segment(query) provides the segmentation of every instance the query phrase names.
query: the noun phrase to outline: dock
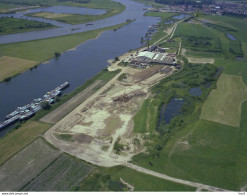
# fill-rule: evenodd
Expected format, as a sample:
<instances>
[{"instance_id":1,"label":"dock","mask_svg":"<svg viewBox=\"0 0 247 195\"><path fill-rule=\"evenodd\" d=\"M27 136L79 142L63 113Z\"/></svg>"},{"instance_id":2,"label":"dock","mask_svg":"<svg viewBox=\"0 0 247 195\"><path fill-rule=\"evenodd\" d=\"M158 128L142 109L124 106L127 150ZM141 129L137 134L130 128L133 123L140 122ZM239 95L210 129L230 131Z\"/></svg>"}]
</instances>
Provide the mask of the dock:
<instances>
[{"instance_id":1,"label":"dock","mask_svg":"<svg viewBox=\"0 0 247 195\"><path fill-rule=\"evenodd\" d=\"M54 98L61 95L63 90L69 86L69 82L66 82L62 84L58 86L58 87L51 91L46 93L42 98L39 98L35 99L30 103L21 107L19 107L14 111L7 115L4 122L0 122L0 129L3 129L18 121L28 120L30 118L35 115L35 113L42 109L42 105L41 107L42 102L49 102L47 103L52 104L55 102Z\"/></svg>"}]
</instances>

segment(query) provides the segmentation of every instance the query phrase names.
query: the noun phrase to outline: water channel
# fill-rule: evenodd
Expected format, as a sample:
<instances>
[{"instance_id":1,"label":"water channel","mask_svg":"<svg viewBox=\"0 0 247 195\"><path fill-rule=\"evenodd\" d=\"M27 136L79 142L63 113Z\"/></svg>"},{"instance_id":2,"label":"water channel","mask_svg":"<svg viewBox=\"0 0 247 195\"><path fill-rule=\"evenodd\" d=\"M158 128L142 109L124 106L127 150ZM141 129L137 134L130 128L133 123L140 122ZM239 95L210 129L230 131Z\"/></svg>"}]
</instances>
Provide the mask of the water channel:
<instances>
[{"instance_id":1,"label":"water channel","mask_svg":"<svg viewBox=\"0 0 247 195\"><path fill-rule=\"evenodd\" d=\"M61 55L57 60L53 58L47 63L43 63L35 69L28 71L13 78L10 82L0 83L0 121L4 121L5 115L15 110L18 106L22 106L30 102L35 98L42 97L46 92L55 88L60 84L66 81L70 82L70 87L65 90L64 93L70 92L82 84L87 80L92 77L109 64L107 60L112 59L116 56L119 56L125 53L130 49L134 49L141 46L141 37L144 37L150 24L155 24L159 21L158 18L142 16L144 13L143 8L147 6L128 0L123 0L122 3L126 6L126 10L118 16L114 16L111 18L107 19L111 24L105 24L106 20L98 21L98 28L105 26L112 26L110 25L121 23L128 18L136 18L135 21L115 31L107 31L103 33L96 39L88 41L80 45L74 50L70 50ZM0 137L4 135L8 130L0 130ZM40 32L30 32L34 35L40 36ZM21 36L16 34L17 39L21 40ZM23 39L25 40L25 35Z\"/></svg>"}]
</instances>

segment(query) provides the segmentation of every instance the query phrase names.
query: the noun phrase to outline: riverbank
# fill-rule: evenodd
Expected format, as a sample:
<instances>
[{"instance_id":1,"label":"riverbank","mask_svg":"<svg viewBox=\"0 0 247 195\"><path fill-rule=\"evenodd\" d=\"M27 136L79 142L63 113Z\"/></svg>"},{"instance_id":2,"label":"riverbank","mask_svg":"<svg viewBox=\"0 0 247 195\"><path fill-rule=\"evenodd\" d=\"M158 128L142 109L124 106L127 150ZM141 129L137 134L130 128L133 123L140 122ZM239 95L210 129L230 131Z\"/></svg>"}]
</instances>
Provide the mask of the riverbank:
<instances>
[{"instance_id":1,"label":"riverbank","mask_svg":"<svg viewBox=\"0 0 247 195\"><path fill-rule=\"evenodd\" d=\"M55 102L49 110L42 110L37 113L33 118L26 122L22 123L20 127L18 125L0 139L0 146L3 150L0 150L0 164L4 163L8 159L12 156L16 154L17 152L37 138L39 136L45 133L51 126L50 124L39 122L38 120L62 105L81 92L85 90L93 83L97 81L104 81L104 85L105 84L118 74L119 74L120 70L115 70L117 71L110 72L104 69L92 78L90 79L70 93L63 96L62 97L59 102ZM100 88L98 88L93 91L95 92Z\"/></svg>"},{"instance_id":2,"label":"riverbank","mask_svg":"<svg viewBox=\"0 0 247 195\"><path fill-rule=\"evenodd\" d=\"M38 12L26 14L26 16L41 18L49 19L54 20L61 22L63 22L74 25L77 24L81 24L88 23L103 19L119 14L125 10L125 6L121 4L122 5L118 7L120 8L112 9L108 9L105 14L99 15L93 15L75 14L59 14L48 12Z\"/></svg>"},{"instance_id":3,"label":"riverbank","mask_svg":"<svg viewBox=\"0 0 247 195\"><path fill-rule=\"evenodd\" d=\"M4 65L0 66L0 72L6 77L0 77L0 83L7 79L9 80L13 77L27 70L32 68L36 68L39 64L45 61L49 60L54 57L54 53L57 52L62 53L83 43L88 40L97 38L102 32L109 30L115 30L120 28L128 24L134 20L130 20L132 21L127 21L123 23L109 27L104 28L91 31L62 36L51 38L24 42L7 44L0 45L1 57L6 56L29 61L36 61L32 65L25 68L21 67L17 69L13 69L12 67L6 69ZM15 65L15 60L13 60L11 65Z\"/></svg>"}]
</instances>

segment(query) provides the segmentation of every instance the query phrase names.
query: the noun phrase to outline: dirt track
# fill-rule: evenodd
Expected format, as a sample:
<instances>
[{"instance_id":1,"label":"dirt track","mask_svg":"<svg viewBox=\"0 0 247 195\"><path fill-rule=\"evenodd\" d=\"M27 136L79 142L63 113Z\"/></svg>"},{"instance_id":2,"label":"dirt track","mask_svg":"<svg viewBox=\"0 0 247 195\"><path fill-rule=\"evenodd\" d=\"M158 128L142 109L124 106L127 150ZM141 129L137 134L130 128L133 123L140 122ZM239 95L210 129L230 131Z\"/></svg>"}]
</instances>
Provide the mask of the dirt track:
<instances>
[{"instance_id":1,"label":"dirt track","mask_svg":"<svg viewBox=\"0 0 247 195\"><path fill-rule=\"evenodd\" d=\"M143 168L130 163L126 163L125 166L135 170L139 172L145 173L149 175L150 175L163 179L177 183L183 184L189 186L201 189L204 189L210 191L217 192L229 191L221 188L219 188L212 186L206 185L199 183L188 181L172 177L169 176L164 174L152 171L148 169Z\"/></svg>"},{"instance_id":2,"label":"dirt track","mask_svg":"<svg viewBox=\"0 0 247 195\"><path fill-rule=\"evenodd\" d=\"M103 86L105 83L105 81L97 80L84 90L63 104L53 111L41 118L40 121L43 122L53 124L57 123L60 120L70 112L76 107L83 102L95 92L94 89L95 88Z\"/></svg>"}]
</instances>

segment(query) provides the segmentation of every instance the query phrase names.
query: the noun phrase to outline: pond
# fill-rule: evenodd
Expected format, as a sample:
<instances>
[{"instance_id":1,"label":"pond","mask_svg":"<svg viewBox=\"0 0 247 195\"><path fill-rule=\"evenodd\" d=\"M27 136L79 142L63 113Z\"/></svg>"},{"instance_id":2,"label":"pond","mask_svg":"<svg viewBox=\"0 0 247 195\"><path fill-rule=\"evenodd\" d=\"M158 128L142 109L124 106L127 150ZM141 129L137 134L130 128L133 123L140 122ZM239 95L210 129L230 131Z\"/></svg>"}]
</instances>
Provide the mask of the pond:
<instances>
[{"instance_id":1,"label":"pond","mask_svg":"<svg viewBox=\"0 0 247 195\"><path fill-rule=\"evenodd\" d=\"M237 40L235 37L230 34L226 33L227 37L232 40Z\"/></svg>"},{"instance_id":2,"label":"pond","mask_svg":"<svg viewBox=\"0 0 247 195\"><path fill-rule=\"evenodd\" d=\"M181 113L181 110L185 102L183 99L179 98L173 98L166 106L165 103L162 107L159 120L159 124L163 122L167 124L169 124L172 119L177 116Z\"/></svg>"},{"instance_id":3,"label":"pond","mask_svg":"<svg viewBox=\"0 0 247 195\"><path fill-rule=\"evenodd\" d=\"M164 24L173 24L175 22L171 20L167 20L169 21L164 22Z\"/></svg>"},{"instance_id":4,"label":"pond","mask_svg":"<svg viewBox=\"0 0 247 195\"><path fill-rule=\"evenodd\" d=\"M199 88L201 87L194 87L196 88L191 88L189 91L190 94L194 96L200 96L202 93L201 89Z\"/></svg>"},{"instance_id":5,"label":"pond","mask_svg":"<svg viewBox=\"0 0 247 195\"><path fill-rule=\"evenodd\" d=\"M185 18L189 16L190 15L184 14L182 14L178 16L174 16L173 19L175 19L180 20Z\"/></svg>"},{"instance_id":6,"label":"pond","mask_svg":"<svg viewBox=\"0 0 247 195\"><path fill-rule=\"evenodd\" d=\"M245 61L245 58L243 57L236 57L235 60L238 61Z\"/></svg>"}]
</instances>

